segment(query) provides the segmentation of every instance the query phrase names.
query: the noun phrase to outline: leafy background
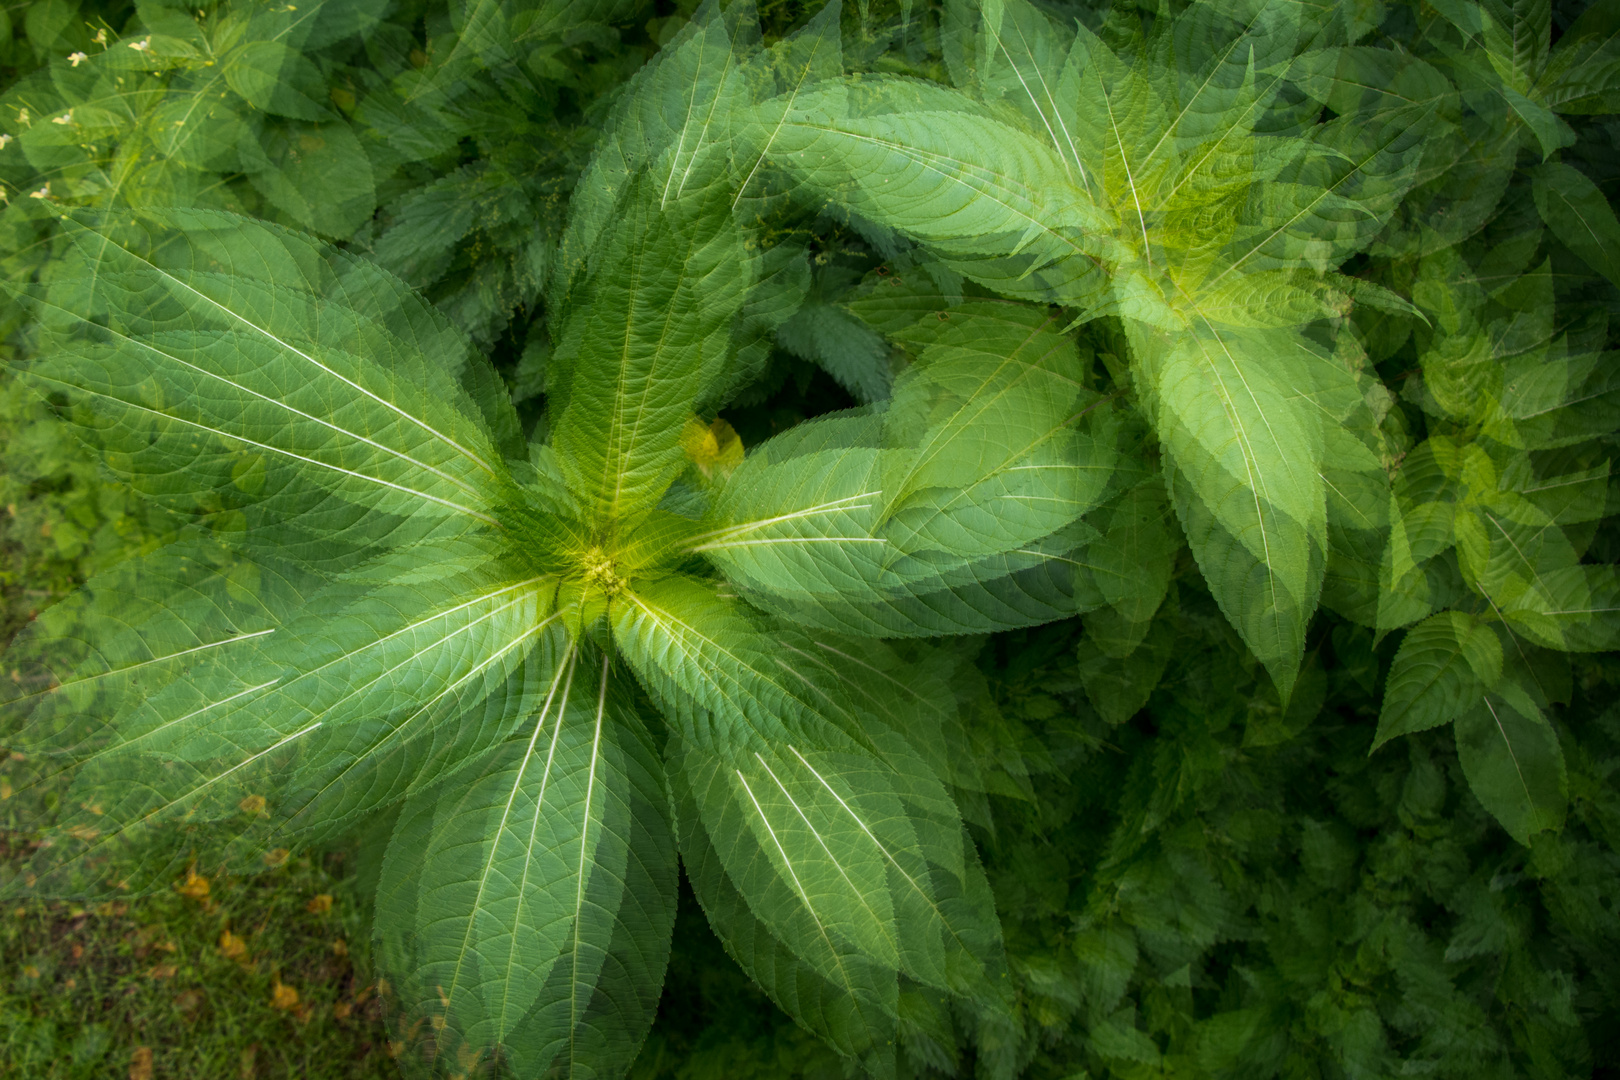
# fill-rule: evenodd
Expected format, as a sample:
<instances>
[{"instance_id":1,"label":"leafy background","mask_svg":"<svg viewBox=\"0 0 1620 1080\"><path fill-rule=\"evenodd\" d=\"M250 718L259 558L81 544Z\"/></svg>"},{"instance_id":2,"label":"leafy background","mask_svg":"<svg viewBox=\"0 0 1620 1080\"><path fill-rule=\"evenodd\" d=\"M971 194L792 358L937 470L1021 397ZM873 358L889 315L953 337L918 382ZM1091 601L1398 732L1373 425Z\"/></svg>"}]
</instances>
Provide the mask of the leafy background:
<instances>
[{"instance_id":1,"label":"leafy background","mask_svg":"<svg viewBox=\"0 0 1620 1080\"><path fill-rule=\"evenodd\" d=\"M1613 564L1620 547L1610 510L1620 236L1612 208L1620 178L1620 9L1611 2L1331 4L1357 43L1356 63L1302 81L1329 118L1368 86L1440 111L1400 202L1345 272L1410 304L1359 293L1349 321L1381 389L1375 427L1414 552L1406 572L1439 613L1404 633L1359 610L1353 574L1328 577L1327 605L1303 630L1304 660L1285 706L1256 647L1235 632L1156 486L1157 452L1141 424L1140 475L1091 519L1131 566L1163 571L1083 619L961 643L989 679L976 730L992 791L968 812L994 887L1018 998L1019 1044L1004 1048L1030 1076L1614 1076L1620 1069L1620 665L1603 637L1564 650L1532 636L1504 650L1476 616L1527 575ZM527 425L539 423L547 362L545 285L559 261L564 206L619 88L695 14L695 4L585 3L84 4L39 0L0 9L0 232L6 279L27 279L57 248L52 205L199 205L253 214L328 236L400 273L492 353ZM98 909L23 905L0 922L0 1076L389 1076L391 1032L368 987L352 852L300 857L251 881L179 879L172 895ZM784 215L778 226L813 252L812 299L776 333L758 379L724 414L748 446L820 412L884 397L906 354L885 341L862 298L894 280L960 289L895 232L868 221ZM90 574L161 542L182 524L109 482L37 397L0 380L0 581L5 637ZM749 985L684 892L670 977L637 1077L842 1076L843 1065ZM944 82L961 57L960 5L872 2L842 12L847 66ZM1465 702L1507 671L1554 741L1527 800L1505 806L1468 770ZM1130 395L1130 312L1090 321L1079 332L1097 387ZM1176 7L1045 5L1109 40ZM767 40L805 23L814 5L760 3ZM1491 519L1523 524L1536 545L1493 546L1481 529ZM13 351L22 310L4 301L0 329ZM1546 388L1524 375L1557 364L1565 384ZM1560 492L1500 478L1570 478ZM938 1059L918 1068L970 1073L974 1063ZM1561 428L1535 427L1556 404Z\"/></svg>"}]
</instances>

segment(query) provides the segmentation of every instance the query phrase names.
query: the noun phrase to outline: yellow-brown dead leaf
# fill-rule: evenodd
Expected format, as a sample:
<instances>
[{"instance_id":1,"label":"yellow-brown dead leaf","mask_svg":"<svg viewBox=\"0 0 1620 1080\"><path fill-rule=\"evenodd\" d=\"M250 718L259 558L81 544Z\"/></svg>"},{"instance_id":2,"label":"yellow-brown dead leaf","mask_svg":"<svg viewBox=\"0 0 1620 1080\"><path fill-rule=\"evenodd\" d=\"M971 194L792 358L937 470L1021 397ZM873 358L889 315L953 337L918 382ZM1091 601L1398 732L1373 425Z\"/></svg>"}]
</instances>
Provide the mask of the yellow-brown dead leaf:
<instances>
[{"instance_id":1,"label":"yellow-brown dead leaf","mask_svg":"<svg viewBox=\"0 0 1620 1080\"><path fill-rule=\"evenodd\" d=\"M296 1009L299 1003L299 993L294 987L281 983L278 978L273 987L271 1004L273 1008L284 1011L290 1011Z\"/></svg>"},{"instance_id":2,"label":"yellow-brown dead leaf","mask_svg":"<svg viewBox=\"0 0 1620 1080\"><path fill-rule=\"evenodd\" d=\"M246 957L248 950L245 940L226 929L221 934L218 945L219 951L228 959L240 961Z\"/></svg>"},{"instance_id":3,"label":"yellow-brown dead leaf","mask_svg":"<svg viewBox=\"0 0 1620 1080\"><path fill-rule=\"evenodd\" d=\"M193 900L204 900L208 898L210 891L210 884L207 878L196 873L194 868L189 868L184 883L177 886L177 890L181 895Z\"/></svg>"}]
</instances>

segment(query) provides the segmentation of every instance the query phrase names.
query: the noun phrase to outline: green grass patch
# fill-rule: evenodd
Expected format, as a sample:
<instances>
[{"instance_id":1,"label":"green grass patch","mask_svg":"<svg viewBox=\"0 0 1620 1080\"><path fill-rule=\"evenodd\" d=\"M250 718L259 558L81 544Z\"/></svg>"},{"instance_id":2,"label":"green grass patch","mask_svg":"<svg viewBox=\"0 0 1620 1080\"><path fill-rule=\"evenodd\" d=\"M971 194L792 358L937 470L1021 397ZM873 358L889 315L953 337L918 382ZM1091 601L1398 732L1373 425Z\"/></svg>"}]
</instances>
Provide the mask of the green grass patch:
<instances>
[{"instance_id":1,"label":"green grass patch","mask_svg":"<svg viewBox=\"0 0 1620 1080\"><path fill-rule=\"evenodd\" d=\"M303 856L253 878L182 878L158 894L97 904L34 900L8 906L0 915L0 1078L25 1080L260 1080L285 1077L356 1080L397 1076L380 1001L365 971L365 929L342 872L344 856L339 852L320 859Z\"/></svg>"}]
</instances>

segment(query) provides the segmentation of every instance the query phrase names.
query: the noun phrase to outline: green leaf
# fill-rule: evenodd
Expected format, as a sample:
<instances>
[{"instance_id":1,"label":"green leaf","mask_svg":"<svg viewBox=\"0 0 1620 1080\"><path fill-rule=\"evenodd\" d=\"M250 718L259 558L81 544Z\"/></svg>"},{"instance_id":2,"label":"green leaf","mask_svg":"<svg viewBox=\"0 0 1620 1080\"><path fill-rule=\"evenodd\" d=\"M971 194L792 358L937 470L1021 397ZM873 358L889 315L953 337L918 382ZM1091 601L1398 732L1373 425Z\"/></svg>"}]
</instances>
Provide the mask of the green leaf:
<instances>
[{"instance_id":1,"label":"green leaf","mask_svg":"<svg viewBox=\"0 0 1620 1080\"><path fill-rule=\"evenodd\" d=\"M353 129L341 122L318 124L292 121L264 128L257 143L245 142L241 148L244 170L252 183L269 203L297 224L322 235L338 239L347 238L373 215L376 205L376 187L371 163Z\"/></svg>"},{"instance_id":2,"label":"green leaf","mask_svg":"<svg viewBox=\"0 0 1620 1080\"><path fill-rule=\"evenodd\" d=\"M1586 9L1565 32L1538 81L1540 96L1553 108L1565 114L1596 114L1614 112L1620 103L1620 18L1613 3L1594 3Z\"/></svg>"},{"instance_id":3,"label":"green leaf","mask_svg":"<svg viewBox=\"0 0 1620 1080\"><path fill-rule=\"evenodd\" d=\"M1304 627L1317 603L1326 543L1326 501L1321 475L1321 435L1314 416L1301 410L1287 378L1304 358L1295 336L1279 332L1231 331L1206 324L1178 337L1138 332L1136 352L1148 375L1155 400L1155 423L1176 467L1168 485L1189 543L1218 602L1256 656L1264 662L1286 698L1303 649Z\"/></svg>"},{"instance_id":4,"label":"green leaf","mask_svg":"<svg viewBox=\"0 0 1620 1080\"><path fill-rule=\"evenodd\" d=\"M898 554L937 552L953 558L975 558L1007 551L1058 531L1089 509L1101 494L1111 463L1112 438L1077 432L1074 425L1099 399L1083 389L1075 346L1048 313L1023 305L970 303L932 320L924 319L899 339L919 350L918 363L896 385L885 424L885 442L900 452L887 455L883 478L884 524Z\"/></svg>"},{"instance_id":5,"label":"green leaf","mask_svg":"<svg viewBox=\"0 0 1620 1080\"><path fill-rule=\"evenodd\" d=\"M909 851L917 843L891 793L872 788L872 776L861 776L860 788L869 802L859 810L840 804L839 792L816 783L820 772L785 748L783 753L684 756L681 764L696 797L703 823L732 879L762 919L793 946L801 935L838 938L885 969L898 970L900 957L894 900L889 891L887 861L866 830L888 824ZM842 761L822 761L822 770L860 774L871 768L860 760ZM809 930L793 925L804 920Z\"/></svg>"},{"instance_id":6,"label":"green leaf","mask_svg":"<svg viewBox=\"0 0 1620 1080\"><path fill-rule=\"evenodd\" d=\"M1084 234L1103 227L1107 221L1065 171L1065 165L1051 149L1014 127L981 115L968 98L922 84L877 81L839 84L803 93L782 120L761 123L745 136L751 144L769 148L768 157L812 189L858 213L960 255L1018 249L1039 240L1047 258L1077 255L1089 259L1094 246Z\"/></svg>"},{"instance_id":7,"label":"green leaf","mask_svg":"<svg viewBox=\"0 0 1620 1080\"><path fill-rule=\"evenodd\" d=\"M88 587L47 610L8 648L7 665L17 677L7 680L0 704L0 739L37 757L39 772L30 785L19 785L18 797L28 805L36 799L57 801L74 786L86 793L79 803L33 805L37 824L60 830L60 842L40 850L31 867L40 888L54 892L97 891L112 887L108 872L139 885L170 872L188 838L172 830L176 815L149 817L150 810L166 805L180 814L225 821L220 834L228 839L243 790L228 779L218 783L202 764L174 751L217 742L213 727L221 713L266 691L275 677L259 659L259 649L328 582L319 570L272 551L250 558L196 533L92 578Z\"/></svg>"},{"instance_id":8,"label":"green leaf","mask_svg":"<svg viewBox=\"0 0 1620 1080\"><path fill-rule=\"evenodd\" d=\"M746 69L757 53L757 32L748 27L739 8L723 12L719 3L709 0L654 60L631 79L607 121L589 166L581 176L571 199L569 224L559 246L558 267L552 278L548 302L565 315L581 302L569 297L612 239L617 217L644 172L646 192L663 210L685 199L689 185L700 191L715 179L713 169L724 156L724 139L734 112L746 102L749 85L764 82L765 73Z\"/></svg>"},{"instance_id":9,"label":"green leaf","mask_svg":"<svg viewBox=\"0 0 1620 1080\"><path fill-rule=\"evenodd\" d=\"M1497 692L1485 694L1456 721L1456 739L1459 758L1473 794L1515 840L1527 845L1535 832L1561 829L1566 811L1568 782L1564 757L1556 734L1532 699L1515 682L1502 683Z\"/></svg>"},{"instance_id":10,"label":"green leaf","mask_svg":"<svg viewBox=\"0 0 1620 1080\"><path fill-rule=\"evenodd\" d=\"M776 341L781 347L818 365L863 404L884 400L890 396L889 347L869 326L839 306L820 302L806 304L776 329Z\"/></svg>"},{"instance_id":11,"label":"green leaf","mask_svg":"<svg viewBox=\"0 0 1620 1080\"><path fill-rule=\"evenodd\" d=\"M86 265L33 292L58 344L26 369L37 386L67 391L83 405L74 415L112 468L145 492L188 510L211 501L235 506L248 499L296 501L313 485L359 505L399 514L422 514L490 524L511 482L474 408L446 370L445 359L463 361L467 344L393 278L294 234L219 213L175 211L153 216L158 227L148 234L120 229L76 234Z\"/></svg>"},{"instance_id":12,"label":"green leaf","mask_svg":"<svg viewBox=\"0 0 1620 1080\"><path fill-rule=\"evenodd\" d=\"M1165 621L1154 621L1137 647L1121 658L1107 652L1088 634L1078 646L1079 675L1089 701L1110 725L1124 724L1144 707L1168 667L1175 641L1174 629Z\"/></svg>"},{"instance_id":13,"label":"green leaf","mask_svg":"<svg viewBox=\"0 0 1620 1080\"><path fill-rule=\"evenodd\" d=\"M252 859L286 833L326 839L339 834L360 814L395 802L424 777L452 773L471 755L506 736L538 691L533 676L507 684L557 620L547 617L552 593L545 578L506 576L486 544L462 542L403 549L311 597L278 625L256 631L251 651L209 654L209 662L161 680L164 668L148 673L139 698L124 705L110 731L73 753L73 788L100 811L87 844L68 844L55 857L75 863L115 842L158 840L184 822L219 821L213 843L222 848L240 833L238 857ZM57 823L70 836L85 832L74 814Z\"/></svg>"},{"instance_id":14,"label":"green leaf","mask_svg":"<svg viewBox=\"0 0 1620 1080\"><path fill-rule=\"evenodd\" d=\"M885 608L896 617L884 634L896 632L910 620L894 606L956 609L935 627L963 630L1022 624L1028 616L988 614L1005 603L982 591L999 577L1039 568L1077 547L1056 538L1099 498L1112 458L1111 414L1102 410L1087 418L1090 431L1076 431L1075 422L1092 396L1081 389L1074 348L1044 312L1019 305L977 303L926 319L901 336L922 354L885 409L864 416L819 421L761 445L736 473L715 504L711 528L691 549L709 556L729 578L803 621L872 633L864 608L883 625ZM1049 611L1074 610L1063 595L1073 588L1051 594ZM1020 588L1008 582L1013 605Z\"/></svg>"},{"instance_id":15,"label":"green leaf","mask_svg":"<svg viewBox=\"0 0 1620 1080\"><path fill-rule=\"evenodd\" d=\"M874 1076L893 1076L899 1000L897 976L831 935L816 935L809 957L785 944L754 911L728 875L710 837L700 822L695 796L680 771L671 775L683 866L711 925L740 965L778 1005L845 1056L859 1060Z\"/></svg>"},{"instance_id":16,"label":"green leaf","mask_svg":"<svg viewBox=\"0 0 1620 1080\"><path fill-rule=\"evenodd\" d=\"M1542 165L1532 172L1532 188L1537 208L1554 235L1597 272L1620 287L1620 223L1608 200L1591 180L1571 166L1556 162Z\"/></svg>"},{"instance_id":17,"label":"green leaf","mask_svg":"<svg viewBox=\"0 0 1620 1080\"><path fill-rule=\"evenodd\" d=\"M680 574L636 585L613 598L609 614L615 641L622 655L672 719L681 724L687 738L710 750L723 746L765 748L761 739L802 737L813 732L824 738L817 716L800 702L797 681L780 661L780 647L749 609L719 594L713 586Z\"/></svg>"},{"instance_id":18,"label":"green leaf","mask_svg":"<svg viewBox=\"0 0 1620 1080\"><path fill-rule=\"evenodd\" d=\"M1541 148L1544 161L1559 149L1575 142L1574 132L1547 106L1510 86L1502 86L1500 92L1516 116L1525 124Z\"/></svg>"},{"instance_id":19,"label":"green leaf","mask_svg":"<svg viewBox=\"0 0 1620 1080\"><path fill-rule=\"evenodd\" d=\"M680 441L682 426L729 359L732 319L743 302L748 277L740 239L720 191L701 192L663 206L650 179L643 179L616 224L589 281L589 297L573 310L552 360L560 393L553 405L553 442L569 486L598 522L606 523L637 510L651 509L686 463Z\"/></svg>"},{"instance_id":20,"label":"green leaf","mask_svg":"<svg viewBox=\"0 0 1620 1080\"><path fill-rule=\"evenodd\" d=\"M505 738L546 690L564 648L560 613L554 610L555 578L523 566L497 543L469 538L403 547L346 576L319 596L260 650L265 662L283 668L277 685L251 701L251 720L277 731L316 728L303 738L275 788L263 792L279 829L333 836L358 815L392 803L423 783L452 773L485 748ZM230 731L235 711L215 720L216 728Z\"/></svg>"},{"instance_id":21,"label":"green leaf","mask_svg":"<svg viewBox=\"0 0 1620 1080\"><path fill-rule=\"evenodd\" d=\"M1397 736L1446 724L1477 704L1483 695L1494 688L1502 673L1502 647L1495 631L1463 612L1449 611L1435 614L1407 632L1388 675L1373 750Z\"/></svg>"},{"instance_id":22,"label":"green leaf","mask_svg":"<svg viewBox=\"0 0 1620 1080\"><path fill-rule=\"evenodd\" d=\"M1608 652L1620 645L1620 577L1613 566L1572 565L1552 568L1537 574L1533 585L1502 603L1502 613L1515 631L1546 647L1572 652Z\"/></svg>"},{"instance_id":23,"label":"green leaf","mask_svg":"<svg viewBox=\"0 0 1620 1080\"><path fill-rule=\"evenodd\" d=\"M557 1067L569 1074L631 1061L652 1019L651 998L641 987L624 987L624 963L638 962L640 976L660 979L674 907L674 876L659 766L639 720L611 679L610 660L571 653L559 664L543 703L525 719L525 730L493 752L476 772L425 790L407 803L385 859L379 890L383 953L407 1010L434 1019L433 1055L452 1054L465 1064L502 1059L532 1075ZM609 1032L597 1031L593 1002L630 1021ZM617 1003L604 1002L595 993L602 982L631 994ZM649 888L633 896L626 888L631 882Z\"/></svg>"},{"instance_id":24,"label":"green leaf","mask_svg":"<svg viewBox=\"0 0 1620 1080\"><path fill-rule=\"evenodd\" d=\"M1096 534L1081 522L1072 527L1020 549L916 580L901 580L881 590L828 593L802 598L785 596L778 592L745 592L751 603L782 616L789 624L867 637L927 637L942 634L974 634L1038 625L1089 611L1105 602L1085 571L1084 549Z\"/></svg>"},{"instance_id":25,"label":"green leaf","mask_svg":"<svg viewBox=\"0 0 1620 1080\"><path fill-rule=\"evenodd\" d=\"M1162 479L1155 475L1128 491L1113 504L1106 519L1103 537L1087 549L1086 562L1102 595L1124 621L1138 623L1149 621L1165 598L1180 542L1171 530Z\"/></svg>"},{"instance_id":26,"label":"green leaf","mask_svg":"<svg viewBox=\"0 0 1620 1080\"><path fill-rule=\"evenodd\" d=\"M787 742L764 752L708 754L692 748L677 758L704 827L730 879L770 931L827 978L840 980L838 964L825 962L848 947L883 969L953 993L985 998L999 953L999 932L983 873L963 847L953 807L937 793L923 801L913 779L894 767L898 759L853 750L825 751Z\"/></svg>"},{"instance_id":27,"label":"green leaf","mask_svg":"<svg viewBox=\"0 0 1620 1080\"><path fill-rule=\"evenodd\" d=\"M224 76L231 89L242 96L253 108L296 119L319 122L330 118L323 78L309 59L283 41L255 40L244 43L223 59Z\"/></svg>"}]
</instances>

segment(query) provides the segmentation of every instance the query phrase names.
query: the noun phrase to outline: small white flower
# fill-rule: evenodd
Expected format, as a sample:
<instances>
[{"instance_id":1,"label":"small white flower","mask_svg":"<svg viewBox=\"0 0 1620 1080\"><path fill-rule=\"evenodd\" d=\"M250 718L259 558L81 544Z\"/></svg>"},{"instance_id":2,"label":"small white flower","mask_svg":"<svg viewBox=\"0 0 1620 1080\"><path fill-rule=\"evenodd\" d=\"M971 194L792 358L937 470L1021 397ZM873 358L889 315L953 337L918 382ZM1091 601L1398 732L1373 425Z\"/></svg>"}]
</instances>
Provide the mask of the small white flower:
<instances>
[{"instance_id":1,"label":"small white flower","mask_svg":"<svg viewBox=\"0 0 1620 1080\"><path fill-rule=\"evenodd\" d=\"M139 52L145 52L150 50L150 36L137 42L131 42L129 45L130 48Z\"/></svg>"},{"instance_id":2,"label":"small white flower","mask_svg":"<svg viewBox=\"0 0 1620 1080\"><path fill-rule=\"evenodd\" d=\"M3 149L9 142L13 141L14 136L8 133L0 133L0 149Z\"/></svg>"},{"instance_id":3,"label":"small white flower","mask_svg":"<svg viewBox=\"0 0 1620 1080\"><path fill-rule=\"evenodd\" d=\"M30 115L27 109L23 108L18 110L18 123L25 125L31 124Z\"/></svg>"},{"instance_id":4,"label":"small white flower","mask_svg":"<svg viewBox=\"0 0 1620 1080\"><path fill-rule=\"evenodd\" d=\"M107 43L107 33L105 28L99 28L94 38L94 42L105 46Z\"/></svg>"},{"instance_id":5,"label":"small white flower","mask_svg":"<svg viewBox=\"0 0 1620 1080\"><path fill-rule=\"evenodd\" d=\"M77 51L70 54L68 58L72 67L76 67L81 63L88 59L87 54L81 51Z\"/></svg>"},{"instance_id":6,"label":"small white flower","mask_svg":"<svg viewBox=\"0 0 1620 1080\"><path fill-rule=\"evenodd\" d=\"M61 125L67 125L72 123L72 112L71 111L53 119L52 122Z\"/></svg>"},{"instance_id":7,"label":"small white flower","mask_svg":"<svg viewBox=\"0 0 1620 1080\"><path fill-rule=\"evenodd\" d=\"M46 182L42 188L36 191L30 193L30 197L36 199L44 199L48 197L50 188L49 182Z\"/></svg>"}]
</instances>

